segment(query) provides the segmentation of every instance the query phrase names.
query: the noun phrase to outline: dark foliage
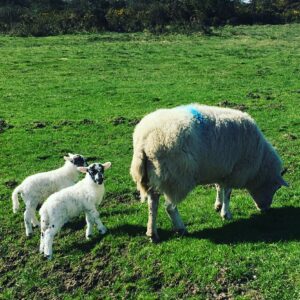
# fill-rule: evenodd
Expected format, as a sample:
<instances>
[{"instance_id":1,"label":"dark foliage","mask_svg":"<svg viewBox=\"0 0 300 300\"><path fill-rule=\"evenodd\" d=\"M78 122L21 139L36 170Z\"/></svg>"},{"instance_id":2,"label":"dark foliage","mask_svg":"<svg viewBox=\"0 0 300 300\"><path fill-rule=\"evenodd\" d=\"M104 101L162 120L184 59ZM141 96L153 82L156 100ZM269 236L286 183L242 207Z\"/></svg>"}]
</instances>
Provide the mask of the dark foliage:
<instances>
[{"instance_id":1,"label":"dark foliage","mask_svg":"<svg viewBox=\"0 0 300 300\"><path fill-rule=\"evenodd\" d=\"M138 1L130 0L0 0L0 32L9 34L41 36L88 31L101 31L105 30L121 32L131 32L147 30L158 33L167 31L184 30L188 31L197 30L209 32L208 27L213 26L262 23L260 24L277 24L291 22L296 22L300 20L300 5L298 0L253 0L248 3L238 0L161 0L142 0Z\"/></svg>"}]
</instances>

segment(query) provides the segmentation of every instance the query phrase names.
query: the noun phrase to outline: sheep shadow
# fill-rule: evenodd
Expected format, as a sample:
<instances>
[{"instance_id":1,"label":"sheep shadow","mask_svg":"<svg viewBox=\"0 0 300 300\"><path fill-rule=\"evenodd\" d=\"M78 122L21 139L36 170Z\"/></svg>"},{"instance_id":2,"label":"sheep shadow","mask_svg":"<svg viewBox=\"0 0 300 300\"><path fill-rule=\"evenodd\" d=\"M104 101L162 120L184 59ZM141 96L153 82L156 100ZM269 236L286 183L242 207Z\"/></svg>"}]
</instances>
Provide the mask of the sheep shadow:
<instances>
[{"instance_id":1,"label":"sheep shadow","mask_svg":"<svg viewBox=\"0 0 300 300\"><path fill-rule=\"evenodd\" d=\"M207 239L216 244L231 244L264 242L269 243L291 241L300 241L300 208L292 207L283 207L281 208L272 208L269 212L254 215L247 219L242 219L226 223L222 226L217 228L208 228L189 233L185 238L192 239ZM146 227L135 225L126 224L112 229L110 233L118 235L125 234L135 237L141 235L145 235ZM179 237L171 230L166 230L158 229L158 233L162 242Z\"/></svg>"}]
</instances>

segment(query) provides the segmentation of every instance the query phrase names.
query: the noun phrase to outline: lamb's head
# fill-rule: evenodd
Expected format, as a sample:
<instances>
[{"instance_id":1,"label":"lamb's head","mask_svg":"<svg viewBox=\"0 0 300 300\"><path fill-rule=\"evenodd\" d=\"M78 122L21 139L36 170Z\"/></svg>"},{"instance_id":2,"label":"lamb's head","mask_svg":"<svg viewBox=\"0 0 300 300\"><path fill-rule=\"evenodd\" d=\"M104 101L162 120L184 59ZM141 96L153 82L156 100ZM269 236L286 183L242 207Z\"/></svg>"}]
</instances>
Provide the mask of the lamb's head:
<instances>
[{"instance_id":1,"label":"lamb's head","mask_svg":"<svg viewBox=\"0 0 300 300\"><path fill-rule=\"evenodd\" d=\"M284 174L284 170L281 174L277 176L273 179L269 179L269 180L265 182L257 188L249 189L249 191L252 197L253 198L258 209L262 211L265 211L269 209L272 203L273 199L273 197L278 189L284 186L288 187L288 183L284 180L282 176Z\"/></svg>"},{"instance_id":2,"label":"lamb's head","mask_svg":"<svg viewBox=\"0 0 300 300\"><path fill-rule=\"evenodd\" d=\"M75 165L77 167L87 167L88 165L86 160L82 155L76 154L68 153L68 156L64 156L65 161L68 161Z\"/></svg>"},{"instance_id":3,"label":"lamb's head","mask_svg":"<svg viewBox=\"0 0 300 300\"><path fill-rule=\"evenodd\" d=\"M111 163L109 162L107 162L103 164L98 163L94 163L90 165L87 167L78 167L78 170L83 173L87 173L90 177L96 184L100 185L103 183L104 179L104 171L110 168L111 167Z\"/></svg>"}]
</instances>

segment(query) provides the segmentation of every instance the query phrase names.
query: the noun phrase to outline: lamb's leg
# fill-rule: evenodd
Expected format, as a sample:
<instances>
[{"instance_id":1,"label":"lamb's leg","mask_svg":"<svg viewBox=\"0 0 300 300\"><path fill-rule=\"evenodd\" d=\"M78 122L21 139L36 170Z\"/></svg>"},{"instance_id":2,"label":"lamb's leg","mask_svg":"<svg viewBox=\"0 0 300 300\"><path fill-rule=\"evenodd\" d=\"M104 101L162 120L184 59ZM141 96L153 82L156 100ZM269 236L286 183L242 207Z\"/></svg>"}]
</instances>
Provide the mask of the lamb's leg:
<instances>
[{"instance_id":1,"label":"lamb's leg","mask_svg":"<svg viewBox=\"0 0 300 300\"><path fill-rule=\"evenodd\" d=\"M151 189L148 193L148 219L147 230L146 235L150 238L152 242L157 242L159 241L159 237L157 232L156 221L158 208L159 198L159 194L154 191Z\"/></svg>"},{"instance_id":2,"label":"lamb's leg","mask_svg":"<svg viewBox=\"0 0 300 300\"><path fill-rule=\"evenodd\" d=\"M31 207L28 205L26 205L26 208L24 214L24 222L26 234L27 238L28 237L32 235L32 230L31 217L32 219L31 214Z\"/></svg>"},{"instance_id":3,"label":"lamb's leg","mask_svg":"<svg viewBox=\"0 0 300 300\"><path fill-rule=\"evenodd\" d=\"M44 252L44 233L45 232L41 231L40 240L40 246L39 251L42 255Z\"/></svg>"},{"instance_id":4,"label":"lamb's leg","mask_svg":"<svg viewBox=\"0 0 300 300\"><path fill-rule=\"evenodd\" d=\"M90 215L86 213L85 215L86 219L87 226L86 231L86 239L90 239L92 235L93 231L93 219Z\"/></svg>"},{"instance_id":5,"label":"lamb's leg","mask_svg":"<svg viewBox=\"0 0 300 300\"><path fill-rule=\"evenodd\" d=\"M34 227L38 227L40 226L40 222L38 220L36 216L36 209L31 208L31 222L33 226Z\"/></svg>"},{"instance_id":6,"label":"lamb's leg","mask_svg":"<svg viewBox=\"0 0 300 300\"><path fill-rule=\"evenodd\" d=\"M187 231L179 213L176 205L174 205L171 201L167 200L166 199L165 205L166 211L172 222L175 230L177 232L181 235L183 235L187 233Z\"/></svg>"},{"instance_id":7,"label":"lamb's leg","mask_svg":"<svg viewBox=\"0 0 300 300\"><path fill-rule=\"evenodd\" d=\"M53 251L52 249L54 237L57 232L59 231L60 227L57 225L52 225L52 226L46 229L44 233L44 257L50 260L51 258L52 260Z\"/></svg>"},{"instance_id":8,"label":"lamb's leg","mask_svg":"<svg viewBox=\"0 0 300 300\"><path fill-rule=\"evenodd\" d=\"M230 188L222 188L222 193L223 205L221 211L221 217L228 220L232 218L232 216L229 207L230 201L230 197L232 189Z\"/></svg>"},{"instance_id":9,"label":"lamb's leg","mask_svg":"<svg viewBox=\"0 0 300 300\"><path fill-rule=\"evenodd\" d=\"M222 188L217 184L215 184L216 190L217 191L216 200L214 206L215 210L218 212L220 212L222 208L222 201L223 203L222 196Z\"/></svg>"},{"instance_id":10,"label":"lamb's leg","mask_svg":"<svg viewBox=\"0 0 300 300\"><path fill-rule=\"evenodd\" d=\"M98 230L102 235L106 233L107 231L107 229L103 224L99 216L99 212L96 209L92 210L86 213L90 216L89 217L92 221L92 222L96 224Z\"/></svg>"}]
</instances>

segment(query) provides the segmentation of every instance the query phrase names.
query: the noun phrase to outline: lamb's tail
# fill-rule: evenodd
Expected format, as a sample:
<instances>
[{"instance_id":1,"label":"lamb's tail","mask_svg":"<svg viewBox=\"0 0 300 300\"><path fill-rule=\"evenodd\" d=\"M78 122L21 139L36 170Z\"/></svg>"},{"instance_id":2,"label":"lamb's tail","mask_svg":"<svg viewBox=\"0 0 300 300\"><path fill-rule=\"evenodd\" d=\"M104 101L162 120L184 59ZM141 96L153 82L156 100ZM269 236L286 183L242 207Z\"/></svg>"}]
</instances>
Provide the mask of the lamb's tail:
<instances>
[{"instance_id":1,"label":"lamb's tail","mask_svg":"<svg viewBox=\"0 0 300 300\"><path fill-rule=\"evenodd\" d=\"M138 149L134 149L134 152L131 164L130 173L134 181L136 182L138 191L140 192L141 201L143 202L146 200L147 196L147 192L149 189L148 183L147 164L147 159L148 161L146 154L142 148Z\"/></svg>"},{"instance_id":2,"label":"lamb's tail","mask_svg":"<svg viewBox=\"0 0 300 300\"><path fill-rule=\"evenodd\" d=\"M19 204L18 195L22 190L22 186L20 185L16 187L13 192L12 195L13 212L15 213L17 212L19 208Z\"/></svg>"}]
</instances>

